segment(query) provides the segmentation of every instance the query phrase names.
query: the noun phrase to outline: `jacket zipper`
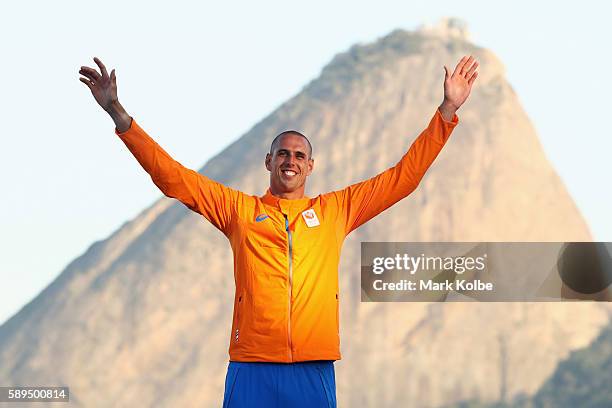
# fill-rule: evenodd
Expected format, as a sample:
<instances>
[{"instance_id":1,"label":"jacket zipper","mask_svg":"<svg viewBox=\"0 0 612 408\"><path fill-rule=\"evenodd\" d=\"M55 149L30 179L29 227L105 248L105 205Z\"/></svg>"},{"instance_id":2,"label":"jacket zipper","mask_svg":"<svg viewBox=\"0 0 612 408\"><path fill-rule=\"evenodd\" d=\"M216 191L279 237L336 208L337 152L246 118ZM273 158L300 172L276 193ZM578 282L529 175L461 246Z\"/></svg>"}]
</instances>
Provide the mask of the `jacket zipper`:
<instances>
[{"instance_id":1,"label":"jacket zipper","mask_svg":"<svg viewBox=\"0 0 612 408\"><path fill-rule=\"evenodd\" d=\"M287 325L288 331L288 336L289 358L292 362L292 354L291 331L291 309L292 287L292 235L291 231L289 227L289 222L286 214L284 214L285 220L285 225L288 236L288 278L289 282L288 299L288 321Z\"/></svg>"}]
</instances>

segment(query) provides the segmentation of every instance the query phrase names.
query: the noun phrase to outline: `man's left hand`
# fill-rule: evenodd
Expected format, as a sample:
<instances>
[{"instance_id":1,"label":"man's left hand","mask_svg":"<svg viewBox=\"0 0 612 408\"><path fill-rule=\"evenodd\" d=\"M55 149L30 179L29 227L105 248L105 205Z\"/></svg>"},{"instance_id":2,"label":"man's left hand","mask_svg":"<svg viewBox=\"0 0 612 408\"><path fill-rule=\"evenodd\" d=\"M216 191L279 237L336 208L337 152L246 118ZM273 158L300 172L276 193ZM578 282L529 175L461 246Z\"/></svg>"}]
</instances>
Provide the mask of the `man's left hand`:
<instances>
[{"instance_id":1,"label":"man's left hand","mask_svg":"<svg viewBox=\"0 0 612 408\"><path fill-rule=\"evenodd\" d=\"M444 106L446 110L454 112L466 101L471 91L472 86L478 75L476 69L479 65L473 56L464 56L459 62L451 76L448 68L444 66L445 71L444 90L444 101L441 107Z\"/></svg>"}]
</instances>

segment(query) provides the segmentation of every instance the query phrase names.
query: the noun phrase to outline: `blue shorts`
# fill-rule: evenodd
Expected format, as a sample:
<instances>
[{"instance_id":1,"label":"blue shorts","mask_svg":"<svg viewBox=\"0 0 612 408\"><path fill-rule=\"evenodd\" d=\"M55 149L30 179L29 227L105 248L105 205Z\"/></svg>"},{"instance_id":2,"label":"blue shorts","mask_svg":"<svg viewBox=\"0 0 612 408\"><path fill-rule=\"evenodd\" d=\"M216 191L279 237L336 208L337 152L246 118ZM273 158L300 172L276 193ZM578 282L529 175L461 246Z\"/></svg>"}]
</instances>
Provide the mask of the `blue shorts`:
<instances>
[{"instance_id":1,"label":"blue shorts","mask_svg":"<svg viewBox=\"0 0 612 408\"><path fill-rule=\"evenodd\" d=\"M334 361L311 361L292 363L244 362L229 362L225 385L223 408L263 407L270 408L336 408L336 393Z\"/></svg>"}]
</instances>

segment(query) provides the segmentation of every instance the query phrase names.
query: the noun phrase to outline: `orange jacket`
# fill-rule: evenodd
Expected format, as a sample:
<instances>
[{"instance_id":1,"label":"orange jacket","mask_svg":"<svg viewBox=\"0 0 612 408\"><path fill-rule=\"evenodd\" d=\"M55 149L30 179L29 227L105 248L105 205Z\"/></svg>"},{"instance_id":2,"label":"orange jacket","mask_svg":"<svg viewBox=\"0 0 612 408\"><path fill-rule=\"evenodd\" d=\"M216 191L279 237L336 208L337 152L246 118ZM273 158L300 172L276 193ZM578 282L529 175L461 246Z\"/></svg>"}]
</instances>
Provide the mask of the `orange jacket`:
<instances>
[{"instance_id":1,"label":"orange jacket","mask_svg":"<svg viewBox=\"0 0 612 408\"><path fill-rule=\"evenodd\" d=\"M172 158L132 120L130 128L124 133L116 132L165 196L178 199L189 208L205 217L229 239L233 252L236 291L229 351L231 361L293 362L311 360L337 360L341 358L339 347L339 317L338 264L343 241L350 232L409 194L414 190L458 123L457 115L448 123L437 110L428 126L396 165L368 180L354 184L344 189L309 198L290 200L277 198L268 191L261 197L249 195L225 186L183 166Z\"/></svg>"}]
</instances>

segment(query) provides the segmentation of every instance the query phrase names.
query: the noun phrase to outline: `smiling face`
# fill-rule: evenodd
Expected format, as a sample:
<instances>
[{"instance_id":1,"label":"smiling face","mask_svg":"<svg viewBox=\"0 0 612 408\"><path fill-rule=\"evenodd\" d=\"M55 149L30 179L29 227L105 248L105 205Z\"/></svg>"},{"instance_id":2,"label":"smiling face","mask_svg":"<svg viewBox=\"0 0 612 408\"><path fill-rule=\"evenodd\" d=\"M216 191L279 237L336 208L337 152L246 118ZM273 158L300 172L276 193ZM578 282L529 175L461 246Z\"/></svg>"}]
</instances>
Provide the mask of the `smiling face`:
<instances>
[{"instance_id":1,"label":"smiling face","mask_svg":"<svg viewBox=\"0 0 612 408\"><path fill-rule=\"evenodd\" d=\"M270 173L270 189L272 194L281 198L292 199L303 198L306 179L311 173L314 165L314 161L311 157L311 152L309 144L306 138L296 133L284 133L274 141L271 147L271 152L266 155L265 163L266 167Z\"/></svg>"}]
</instances>

